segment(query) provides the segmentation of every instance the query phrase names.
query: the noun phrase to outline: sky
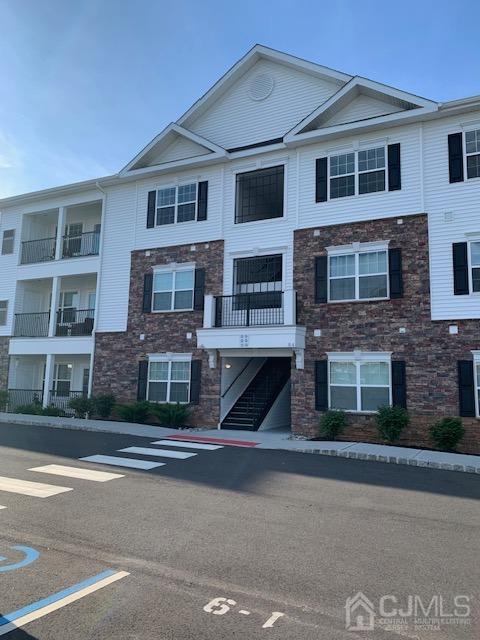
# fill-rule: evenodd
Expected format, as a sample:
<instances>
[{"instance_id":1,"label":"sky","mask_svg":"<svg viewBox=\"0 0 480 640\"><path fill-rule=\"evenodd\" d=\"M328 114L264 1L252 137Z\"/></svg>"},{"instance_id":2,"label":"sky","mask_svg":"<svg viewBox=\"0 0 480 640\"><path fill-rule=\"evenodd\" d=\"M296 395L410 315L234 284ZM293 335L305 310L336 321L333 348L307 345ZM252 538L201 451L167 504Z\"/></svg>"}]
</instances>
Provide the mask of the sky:
<instances>
[{"instance_id":1,"label":"sky","mask_svg":"<svg viewBox=\"0 0 480 640\"><path fill-rule=\"evenodd\" d=\"M175 120L257 42L335 69L367 77L440 102L480 94L480 48L479 44L480 2L476 0L405 0L401 2L360 0L240 0L41 0L0 0L0 198L22 193L116 173L170 122Z\"/></svg>"}]
</instances>

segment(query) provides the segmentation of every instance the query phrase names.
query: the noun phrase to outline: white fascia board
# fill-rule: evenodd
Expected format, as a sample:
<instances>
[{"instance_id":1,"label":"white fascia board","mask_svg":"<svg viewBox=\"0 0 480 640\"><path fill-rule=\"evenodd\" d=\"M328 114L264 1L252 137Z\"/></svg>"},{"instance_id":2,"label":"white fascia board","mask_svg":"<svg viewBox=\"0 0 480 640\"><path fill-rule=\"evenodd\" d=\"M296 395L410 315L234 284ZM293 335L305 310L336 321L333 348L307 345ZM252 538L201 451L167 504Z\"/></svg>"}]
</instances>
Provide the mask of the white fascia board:
<instances>
[{"instance_id":1,"label":"white fascia board","mask_svg":"<svg viewBox=\"0 0 480 640\"><path fill-rule=\"evenodd\" d=\"M319 134L323 129L302 133L303 129L327 111L338 105L341 109L344 105L349 95L352 95L352 100L362 89L377 94L379 99L383 97L398 100L416 105L420 109L426 111L436 111L438 108L438 104L434 102L394 88L357 76L349 82L288 132L285 137L285 143L293 142L296 139L303 138L311 134ZM325 127L326 130L339 129L342 127L352 127L359 123L347 123L330 127ZM402 114L411 112L407 111L369 119L369 121L387 117L397 117ZM417 113L417 109L412 110Z\"/></svg>"},{"instance_id":2,"label":"white fascia board","mask_svg":"<svg viewBox=\"0 0 480 640\"><path fill-rule=\"evenodd\" d=\"M197 101L176 121L180 125L185 125L198 117L226 91L260 59L267 59L334 82L344 83L349 81L352 76L336 70L313 63L262 45L256 44L241 58Z\"/></svg>"},{"instance_id":3,"label":"white fascia board","mask_svg":"<svg viewBox=\"0 0 480 640\"><path fill-rule=\"evenodd\" d=\"M419 107L419 108L357 121L353 123L349 123L337 125L294 135L289 135L285 139L285 143L287 147L293 148L300 145L312 143L346 135L354 134L361 131L370 131L391 126L395 126L418 121L423 120L431 113L436 112L436 108Z\"/></svg>"},{"instance_id":4,"label":"white fascia board","mask_svg":"<svg viewBox=\"0 0 480 640\"><path fill-rule=\"evenodd\" d=\"M146 156L154 147L173 134L186 138L204 147L219 157L225 157L227 154L226 150L205 138L202 137L175 123L171 123L145 147L119 172L119 176L132 173L134 171L141 171L150 170L154 167L148 167L141 169L133 170L132 168ZM172 168L176 168L178 164L191 161L191 157L180 161L173 161L165 164ZM209 159L212 154L208 154Z\"/></svg>"},{"instance_id":5,"label":"white fascia board","mask_svg":"<svg viewBox=\"0 0 480 640\"><path fill-rule=\"evenodd\" d=\"M58 355L89 355L93 352L94 342L92 335L87 337L56 337L34 338L11 338L9 345L9 355L43 355L47 354Z\"/></svg>"},{"instance_id":6,"label":"white fascia board","mask_svg":"<svg viewBox=\"0 0 480 640\"><path fill-rule=\"evenodd\" d=\"M217 164L223 162L228 158L228 154L221 154L211 153L204 156L198 156L177 161L168 162L161 165L156 165L151 167L147 167L139 169L129 170L126 175L119 175L119 178L113 182L120 183L127 181L126 178L147 177L153 174L159 175L181 169L188 168L193 168L207 164Z\"/></svg>"},{"instance_id":7,"label":"white fascia board","mask_svg":"<svg viewBox=\"0 0 480 640\"><path fill-rule=\"evenodd\" d=\"M78 192L82 192L99 188L99 183L116 178L116 174L102 177L97 179L93 179L50 188L4 198L0 200L0 210L4 208L31 201L35 201L67 195Z\"/></svg>"}]
</instances>

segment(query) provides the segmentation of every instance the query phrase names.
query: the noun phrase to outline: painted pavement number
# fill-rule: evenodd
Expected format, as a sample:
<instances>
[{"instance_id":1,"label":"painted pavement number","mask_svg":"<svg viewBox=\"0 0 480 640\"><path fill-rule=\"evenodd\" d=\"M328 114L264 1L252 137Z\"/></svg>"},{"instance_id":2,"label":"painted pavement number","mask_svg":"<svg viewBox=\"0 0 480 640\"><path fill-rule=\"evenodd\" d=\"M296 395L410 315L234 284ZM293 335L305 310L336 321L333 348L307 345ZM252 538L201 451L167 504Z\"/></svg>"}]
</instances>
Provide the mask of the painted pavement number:
<instances>
[{"instance_id":1,"label":"painted pavement number","mask_svg":"<svg viewBox=\"0 0 480 640\"><path fill-rule=\"evenodd\" d=\"M237 607L237 603L235 600L224 597L216 597L203 607L203 610L207 613L219 616L224 615L231 611L233 607ZM268 619L262 626L262 628L271 628L277 620L285 615L284 613L274 611ZM243 615L250 615L252 612L242 609L237 612Z\"/></svg>"}]
</instances>

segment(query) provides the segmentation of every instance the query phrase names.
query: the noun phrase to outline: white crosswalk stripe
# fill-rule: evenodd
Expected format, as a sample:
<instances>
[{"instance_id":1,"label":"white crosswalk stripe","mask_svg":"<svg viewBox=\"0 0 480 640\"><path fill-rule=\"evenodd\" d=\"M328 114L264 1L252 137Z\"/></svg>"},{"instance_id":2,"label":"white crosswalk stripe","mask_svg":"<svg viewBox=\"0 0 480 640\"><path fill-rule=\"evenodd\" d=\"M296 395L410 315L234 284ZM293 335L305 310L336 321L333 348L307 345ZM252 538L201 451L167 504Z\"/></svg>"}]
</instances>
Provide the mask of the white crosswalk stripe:
<instances>
[{"instance_id":1,"label":"white crosswalk stripe","mask_svg":"<svg viewBox=\"0 0 480 640\"><path fill-rule=\"evenodd\" d=\"M99 471L88 469L52 464L39 467L27 469L30 471L69 477L74 478L83 479L96 482L106 482L118 478L124 477L124 475L115 473Z\"/></svg>"},{"instance_id":2,"label":"white crosswalk stripe","mask_svg":"<svg viewBox=\"0 0 480 640\"><path fill-rule=\"evenodd\" d=\"M116 456L102 455L93 455L79 459L83 461L92 462L101 464L147 470L164 465L165 463L147 461L133 458L124 458Z\"/></svg>"},{"instance_id":3,"label":"white crosswalk stripe","mask_svg":"<svg viewBox=\"0 0 480 640\"><path fill-rule=\"evenodd\" d=\"M0 511L2 509L6 509L6 506L0 505Z\"/></svg>"},{"instance_id":4,"label":"white crosswalk stripe","mask_svg":"<svg viewBox=\"0 0 480 640\"><path fill-rule=\"evenodd\" d=\"M191 453L159 449L139 447L134 446L119 450L121 452L152 456L159 457L163 457L179 459L185 459L198 455L195 453Z\"/></svg>"},{"instance_id":5,"label":"white crosswalk stripe","mask_svg":"<svg viewBox=\"0 0 480 640\"><path fill-rule=\"evenodd\" d=\"M22 480L14 478L4 477L0 477L0 491L3 491L37 497L44 498L74 490L71 488L52 485Z\"/></svg>"},{"instance_id":6,"label":"white crosswalk stripe","mask_svg":"<svg viewBox=\"0 0 480 640\"><path fill-rule=\"evenodd\" d=\"M211 451L223 448L223 445L217 445L197 443L184 441L166 440L161 440L150 443L156 445L168 446L185 448L196 449L200 450Z\"/></svg>"}]
</instances>

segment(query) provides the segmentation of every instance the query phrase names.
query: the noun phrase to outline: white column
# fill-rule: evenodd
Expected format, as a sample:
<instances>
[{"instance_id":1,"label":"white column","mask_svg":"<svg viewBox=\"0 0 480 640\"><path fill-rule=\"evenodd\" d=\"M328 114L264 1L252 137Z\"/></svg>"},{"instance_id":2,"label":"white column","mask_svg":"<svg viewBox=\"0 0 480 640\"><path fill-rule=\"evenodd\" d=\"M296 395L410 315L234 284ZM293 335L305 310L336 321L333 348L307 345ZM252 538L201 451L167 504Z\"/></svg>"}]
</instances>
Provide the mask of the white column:
<instances>
[{"instance_id":1,"label":"white column","mask_svg":"<svg viewBox=\"0 0 480 640\"><path fill-rule=\"evenodd\" d=\"M89 376L88 387L88 397L91 397L92 393L93 377L94 357L94 348L90 356Z\"/></svg>"},{"instance_id":2,"label":"white column","mask_svg":"<svg viewBox=\"0 0 480 640\"><path fill-rule=\"evenodd\" d=\"M66 207L59 207L59 210L57 223L56 246L55 255L55 259L58 260L62 258L63 243L63 239L65 222Z\"/></svg>"},{"instance_id":3,"label":"white column","mask_svg":"<svg viewBox=\"0 0 480 640\"><path fill-rule=\"evenodd\" d=\"M215 323L215 303L213 295L205 295L204 310L203 328L210 328L214 327Z\"/></svg>"},{"instance_id":4,"label":"white column","mask_svg":"<svg viewBox=\"0 0 480 640\"><path fill-rule=\"evenodd\" d=\"M48 332L49 337L55 336L57 311L59 302L59 296L60 292L61 280L59 277L53 277L52 282L52 290L50 310L49 333Z\"/></svg>"},{"instance_id":5,"label":"white column","mask_svg":"<svg viewBox=\"0 0 480 640\"><path fill-rule=\"evenodd\" d=\"M284 324L287 325L292 326L296 324L296 291L292 289L284 291Z\"/></svg>"},{"instance_id":6,"label":"white column","mask_svg":"<svg viewBox=\"0 0 480 640\"><path fill-rule=\"evenodd\" d=\"M42 403L43 407L47 407L49 403L49 398L50 390L52 389L54 372L54 362L55 356L51 354L47 354L46 357L45 380L44 384L43 401Z\"/></svg>"}]
</instances>

